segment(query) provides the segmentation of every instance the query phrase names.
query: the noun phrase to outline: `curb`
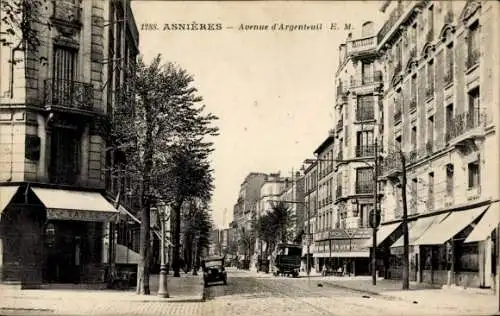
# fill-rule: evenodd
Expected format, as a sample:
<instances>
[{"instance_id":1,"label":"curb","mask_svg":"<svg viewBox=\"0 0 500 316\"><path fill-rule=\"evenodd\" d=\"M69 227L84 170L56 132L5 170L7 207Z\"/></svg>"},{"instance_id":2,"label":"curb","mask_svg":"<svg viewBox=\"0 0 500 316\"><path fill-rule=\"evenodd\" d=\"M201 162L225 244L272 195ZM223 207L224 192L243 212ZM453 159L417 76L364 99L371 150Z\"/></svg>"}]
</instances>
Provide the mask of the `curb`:
<instances>
[{"instance_id":1,"label":"curb","mask_svg":"<svg viewBox=\"0 0 500 316\"><path fill-rule=\"evenodd\" d=\"M409 302L415 302L410 300L409 300L396 296L386 294L370 290L362 289L351 287L345 285L334 283L330 281L323 282L330 286L349 290L357 292L364 294L368 294L374 296L382 297L388 300L394 301L395 300Z\"/></svg>"}]
</instances>

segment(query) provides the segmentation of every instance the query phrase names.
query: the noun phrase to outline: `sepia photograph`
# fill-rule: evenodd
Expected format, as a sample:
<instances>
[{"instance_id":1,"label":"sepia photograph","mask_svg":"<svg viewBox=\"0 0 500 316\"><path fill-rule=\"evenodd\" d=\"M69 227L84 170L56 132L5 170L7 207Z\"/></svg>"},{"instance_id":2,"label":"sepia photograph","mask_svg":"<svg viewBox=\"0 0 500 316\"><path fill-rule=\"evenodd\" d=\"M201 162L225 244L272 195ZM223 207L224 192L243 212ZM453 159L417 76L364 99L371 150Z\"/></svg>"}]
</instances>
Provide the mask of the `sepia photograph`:
<instances>
[{"instance_id":1,"label":"sepia photograph","mask_svg":"<svg viewBox=\"0 0 500 316\"><path fill-rule=\"evenodd\" d=\"M206 316L500 315L500 137L496 130L500 122L500 1L476 0L301 0L0 0L0 316L17 315L101 316L136 315Z\"/></svg>"}]
</instances>

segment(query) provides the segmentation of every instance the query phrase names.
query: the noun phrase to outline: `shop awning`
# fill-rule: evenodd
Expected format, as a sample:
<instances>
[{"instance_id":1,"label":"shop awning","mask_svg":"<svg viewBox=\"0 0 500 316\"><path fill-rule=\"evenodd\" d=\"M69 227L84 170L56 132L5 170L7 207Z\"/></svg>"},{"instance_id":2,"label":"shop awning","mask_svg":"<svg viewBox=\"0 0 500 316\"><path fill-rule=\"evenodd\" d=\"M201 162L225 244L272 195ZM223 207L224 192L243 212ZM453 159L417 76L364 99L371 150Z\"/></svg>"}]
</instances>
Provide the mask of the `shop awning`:
<instances>
[{"instance_id":1,"label":"shop awning","mask_svg":"<svg viewBox=\"0 0 500 316\"><path fill-rule=\"evenodd\" d=\"M367 258L371 257L369 251L358 251L356 252L332 252L330 257L330 253L326 252L327 253L315 253L314 252L313 257L320 258Z\"/></svg>"},{"instance_id":2,"label":"shop awning","mask_svg":"<svg viewBox=\"0 0 500 316\"><path fill-rule=\"evenodd\" d=\"M409 245L414 245L416 240L420 238L433 224L438 223L444 219L448 213L432 216L420 218L411 224L408 225ZM404 242L403 237L405 236L401 236L395 243L391 245L391 248L396 247L400 247L404 246Z\"/></svg>"},{"instance_id":3,"label":"shop awning","mask_svg":"<svg viewBox=\"0 0 500 316\"><path fill-rule=\"evenodd\" d=\"M486 239L497 226L500 221L500 205L497 203L491 205L479 222L474 228L465 241L466 243L486 240Z\"/></svg>"},{"instance_id":4,"label":"shop awning","mask_svg":"<svg viewBox=\"0 0 500 316\"><path fill-rule=\"evenodd\" d=\"M488 206L480 207L462 211L457 211L451 212L449 216L439 223L432 226L417 240L415 244L420 245L438 245L443 244L469 225L481 215L485 212Z\"/></svg>"},{"instance_id":5,"label":"shop awning","mask_svg":"<svg viewBox=\"0 0 500 316\"><path fill-rule=\"evenodd\" d=\"M377 246L378 246L388 238L401 224L401 222L397 222L399 223L394 223L386 225L382 225L378 228L377 235ZM369 248L373 246L373 238L370 238L367 242L363 244L363 247Z\"/></svg>"},{"instance_id":6,"label":"shop awning","mask_svg":"<svg viewBox=\"0 0 500 316\"><path fill-rule=\"evenodd\" d=\"M14 196L17 192L19 188L19 186L0 186L0 218L2 214L2 213L7 206L11 201Z\"/></svg>"},{"instance_id":7,"label":"shop awning","mask_svg":"<svg viewBox=\"0 0 500 316\"><path fill-rule=\"evenodd\" d=\"M116 260L115 258L116 263L121 264L138 264L140 261L140 254L132 250L125 246L120 244L116 244Z\"/></svg>"},{"instance_id":8,"label":"shop awning","mask_svg":"<svg viewBox=\"0 0 500 316\"><path fill-rule=\"evenodd\" d=\"M96 192L75 191L44 188L31 188L47 209L47 219L70 220L100 222L108 222L117 220L119 212L100 194Z\"/></svg>"}]
</instances>

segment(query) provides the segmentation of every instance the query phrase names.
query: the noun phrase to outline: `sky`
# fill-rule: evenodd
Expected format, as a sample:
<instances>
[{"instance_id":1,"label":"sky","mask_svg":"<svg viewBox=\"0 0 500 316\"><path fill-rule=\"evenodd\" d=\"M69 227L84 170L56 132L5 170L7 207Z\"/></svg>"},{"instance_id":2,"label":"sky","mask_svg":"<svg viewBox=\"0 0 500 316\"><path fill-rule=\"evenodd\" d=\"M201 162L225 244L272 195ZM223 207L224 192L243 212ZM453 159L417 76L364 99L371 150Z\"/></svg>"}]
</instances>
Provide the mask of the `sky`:
<instances>
[{"instance_id":1,"label":"sky","mask_svg":"<svg viewBox=\"0 0 500 316\"><path fill-rule=\"evenodd\" d=\"M218 228L225 228L232 219L232 211L238 196L240 185L249 172L279 172L287 176L300 168L304 159L313 157L313 152L327 136L330 129L334 126L333 117L335 97L335 74L338 64L338 47L346 38L348 32L345 28L346 23L351 24L351 31L355 37L360 31L361 24L366 21L380 22L379 1L333 1L283 2L273 1L225 2L138 1L132 1L132 8L140 34L140 53L147 62L160 53L165 61L175 62L194 76L194 85L203 98L206 109L219 117L216 124L220 129L220 135L214 139L215 149L211 159L214 171L215 183L212 205L214 222ZM207 31L163 30L165 23L222 23L222 30ZM288 25L308 24L313 25L322 24L322 30L272 31L274 23ZM268 30L240 30L241 25L268 25ZM160 30L149 30L142 24L157 24ZM331 29L332 23L337 25L336 29Z\"/></svg>"}]
</instances>

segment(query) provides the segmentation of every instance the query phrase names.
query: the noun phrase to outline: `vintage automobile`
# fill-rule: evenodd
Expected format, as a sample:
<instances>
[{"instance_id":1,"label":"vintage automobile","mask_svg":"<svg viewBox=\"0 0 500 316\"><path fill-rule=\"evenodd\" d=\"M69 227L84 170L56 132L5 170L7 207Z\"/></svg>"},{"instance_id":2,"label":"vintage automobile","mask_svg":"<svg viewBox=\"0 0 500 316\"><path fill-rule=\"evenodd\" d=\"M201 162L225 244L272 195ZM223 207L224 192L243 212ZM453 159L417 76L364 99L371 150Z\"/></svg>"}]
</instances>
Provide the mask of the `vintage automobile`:
<instances>
[{"instance_id":1,"label":"vintage automobile","mask_svg":"<svg viewBox=\"0 0 500 316\"><path fill-rule=\"evenodd\" d=\"M275 256L275 260L274 264L275 266L273 274L274 276L280 275L298 277L300 268L301 258L302 246L298 244L291 244L281 243L277 245L277 253Z\"/></svg>"},{"instance_id":2,"label":"vintage automobile","mask_svg":"<svg viewBox=\"0 0 500 316\"><path fill-rule=\"evenodd\" d=\"M225 286L227 283L227 274L225 270L224 263L224 257L216 256L218 257L211 257L205 258L202 262L203 275L204 281L204 285L207 286L211 283L218 282L222 282Z\"/></svg>"}]
</instances>

